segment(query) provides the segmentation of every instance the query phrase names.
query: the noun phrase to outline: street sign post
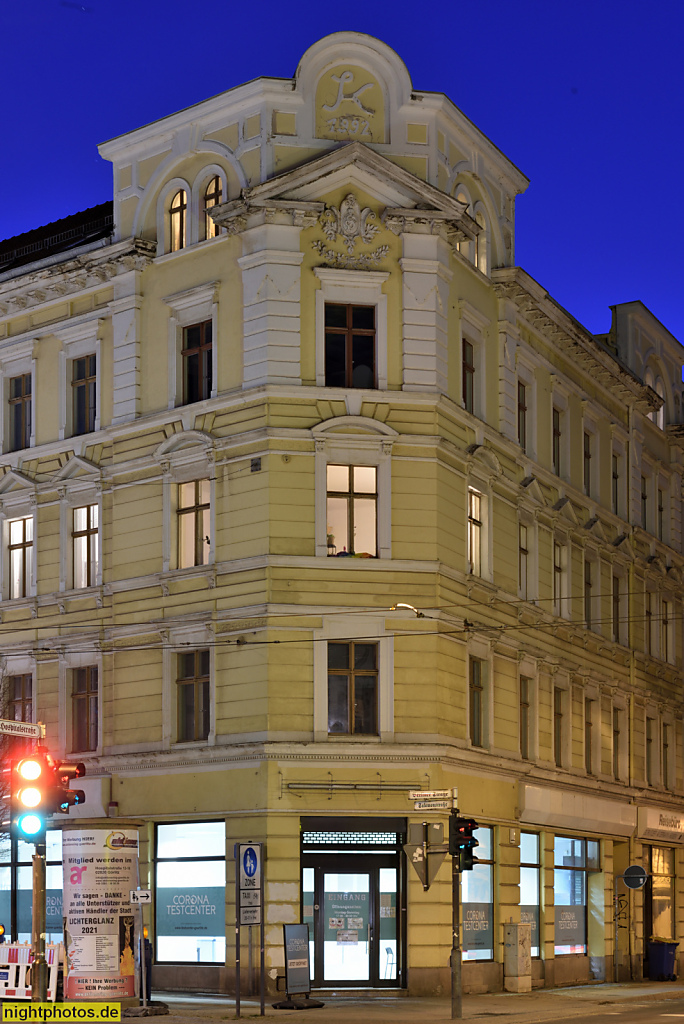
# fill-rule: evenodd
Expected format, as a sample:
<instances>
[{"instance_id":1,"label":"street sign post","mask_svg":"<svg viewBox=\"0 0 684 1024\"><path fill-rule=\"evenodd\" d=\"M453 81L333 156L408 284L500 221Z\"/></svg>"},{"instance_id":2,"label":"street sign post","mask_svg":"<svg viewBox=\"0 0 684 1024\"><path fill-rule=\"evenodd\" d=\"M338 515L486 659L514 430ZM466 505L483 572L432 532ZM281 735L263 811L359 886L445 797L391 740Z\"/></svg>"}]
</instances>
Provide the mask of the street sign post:
<instances>
[{"instance_id":1,"label":"street sign post","mask_svg":"<svg viewBox=\"0 0 684 1024\"><path fill-rule=\"evenodd\" d=\"M240 929L242 925L258 925L260 929L260 1014L264 1017L265 1009L265 943L263 909L264 898L263 859L263 843L236 843L234 849L236 865L236 1016L240 1018ZM251 944L249 948L251 958Z\"/></svg>"},{"instance_id":2,"label":"street sign post","mask_svg":"<svg viewBox=\"0 0 684 1024\"><path fill-rule=\"evenodd\" d=\"M446 854L446 849L443 845L444 832L442 823L410 823L408 827L408 841L403 848L407 855L408 860L414 869L426 891L434 880Z\"/></svg>"},{"instance_id":3,"label":"street sign post","mask_svg":"<svg viewBox=\"0 0 684 1024\"><path fill-rule=\"evenodd\" d=\"M0 734L19 736L27 738L31 738L40 739L43 734L43 726L39 723L34 724L32 723L20 722L12 720L6 720L0 719Z\"/></svg>"},{"instance_id":4,"label":"street sign post","mask_svg":"<svg viewBox=\"0 0 684 1024\"><path fill-rule=\"evenodd\" d=\"M619 902L625 898L618 895L618 879L622 880L628 889L642 889L647 882L649 875L641 865L629 865L622 875L615 875L614 882L614 982L618 982L619 919L622 911L627 916L629 906L628 901L622 909Z\"/></svg>"}]
</instances>

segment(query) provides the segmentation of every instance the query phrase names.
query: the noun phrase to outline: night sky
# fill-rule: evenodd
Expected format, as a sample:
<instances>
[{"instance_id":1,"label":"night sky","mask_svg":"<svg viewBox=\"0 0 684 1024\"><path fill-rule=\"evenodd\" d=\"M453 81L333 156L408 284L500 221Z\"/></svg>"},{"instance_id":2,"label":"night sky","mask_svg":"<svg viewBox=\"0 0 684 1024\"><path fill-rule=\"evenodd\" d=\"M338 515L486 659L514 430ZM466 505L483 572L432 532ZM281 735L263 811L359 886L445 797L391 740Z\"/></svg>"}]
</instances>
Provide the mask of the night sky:
<instances>
[{"instance_id":1,"label":"night sky","mask_svg":"<svg viewBox=\"0 0 684 1024\"><path fill-rule=\"evenodd\" d=\"M186 3L175 0L43 0L10 3L0 5L0 37L3 41L0 238L5 238L111 198L111 165L98 157L97 144L258 76L291 77L306 47L329 32L351 29L377 36L400 53L417 89L444 92L531 180L527 193L518 199L516 261L592 332L608 330L611 304L640 298L677 338L684 342L682 267L684 204L682 197L684 98L682 46L684 7L682 0L621 0L526 0L467 3L312 2Z\"/></svg>"}]
</instances>

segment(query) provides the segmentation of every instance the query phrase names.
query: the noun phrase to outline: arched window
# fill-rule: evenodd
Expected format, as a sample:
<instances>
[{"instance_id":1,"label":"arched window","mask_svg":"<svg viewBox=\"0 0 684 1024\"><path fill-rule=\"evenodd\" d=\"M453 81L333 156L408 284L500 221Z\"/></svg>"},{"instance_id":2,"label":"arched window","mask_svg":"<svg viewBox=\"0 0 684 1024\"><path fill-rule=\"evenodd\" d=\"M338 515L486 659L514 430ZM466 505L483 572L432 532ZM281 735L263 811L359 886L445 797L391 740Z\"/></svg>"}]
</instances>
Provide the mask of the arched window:
<instances>
[{"instance_id":1,"label":"arched window","mask_svg":"<svg viewBox=\"0 0 684 1024\"><path fill-rule=\"evenodd\" d=\"M217 174L209 181L204 194L205 239L209 239L218 236L220 232L220 228L214 223L210 216L208 211L213 207L219 205L222 201L222 186L221 179Z\"/></svg>"},{"instance_id":2,"label":"arched window","mask_svg":"<svg viewBox=\"0 0 684 1024\"><path fill-rule=\"evenodd\" d=\"M174 195L169 208L169 228L170 252L178 251L186 246L186 239L187 194L185 190L181 189Z\"/></svg>"}]
</instances>

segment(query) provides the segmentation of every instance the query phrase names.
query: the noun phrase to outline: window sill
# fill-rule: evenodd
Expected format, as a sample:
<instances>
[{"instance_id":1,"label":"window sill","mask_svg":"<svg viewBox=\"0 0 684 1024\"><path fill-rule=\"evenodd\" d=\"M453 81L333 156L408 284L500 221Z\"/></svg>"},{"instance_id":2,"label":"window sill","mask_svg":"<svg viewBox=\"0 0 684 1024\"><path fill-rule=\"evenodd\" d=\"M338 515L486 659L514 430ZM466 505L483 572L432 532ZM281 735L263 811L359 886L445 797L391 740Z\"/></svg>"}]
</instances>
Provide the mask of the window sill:
<instances>
[{"instance_id":1,"label":"window sill","mask_svg":"<svg viewBox=\"0 0 684 1024\"><path fill-rule=\"evenodd\" d=\"M344 742L365 743L380 742L380 734L355 734L333 733L328 733L326 737L327 741L338 742L342 741Z\"/></svg>"}]
</instances>

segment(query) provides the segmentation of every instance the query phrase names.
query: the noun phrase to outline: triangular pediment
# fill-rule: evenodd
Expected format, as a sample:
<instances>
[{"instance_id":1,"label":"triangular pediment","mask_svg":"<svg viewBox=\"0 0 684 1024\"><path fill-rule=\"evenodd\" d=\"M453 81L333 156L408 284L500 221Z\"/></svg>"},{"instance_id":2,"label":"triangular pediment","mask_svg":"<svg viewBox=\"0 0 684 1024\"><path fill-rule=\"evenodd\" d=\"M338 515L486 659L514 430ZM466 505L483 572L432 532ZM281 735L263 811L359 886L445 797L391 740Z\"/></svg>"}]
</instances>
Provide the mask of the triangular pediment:
<instances>
[{"instance_id":1,"label":"triangular pediment","mask_svg":"<svg viewBox=\"0 0 684 1024\"><path fill-rule=\"evenodd\" d=\"M664 575L666 574L667 568L662 558L658 555L652 555L647 558L647 564L652 571L658 572Z\"/></svg>"},{"instance_id":2,"label":"triangular pediment","mask_svg":"<svg viewBox=\"0 0 684 1024\"><path fill-rule=\"evenodd\" d=\"M251 188L243 189L241 198L225 204L211 212L216 223L225 224L233 217L249 209L301 202L310 213L322 212L326 196L340 188L355 187L374 197L385 206L384 217L416 216L448 223L470 235L476 235L479 228L466 212L466 205L417 177L389 159L356 141L339 147Z\"/></svg>"},{"instance_id":3,"label":"triangular pediment","mask_svg":"<svg viewBox=\"0 0 684 1024\"><path fill-rule=\"evenodd\" d=\"M35 489L34 483L26 476L17 470L11 468L0 478L0 495L7 496L13 493L18 494L24 494Z\"/></svg>"},{"instance_id":4,"label":"triangular pediment","mask_svg":"<svg viewBox=\"0 0 684 1024\"><path fill-rule=\"evenodd\" d=\"M607 538L604 530L598 516L594 515L587 520L584 525L584 529L596 539L605 542Z\"/></svg>"},{"instance_id":5,"label":"triangular pediment","mask_svg":"<svg viewBox=\"0 0 684 1024\"><path fill-rule=\"evenodd\" d=\"M54 481L68 481L83 480L83 482L89 481L93 481L100 478L100 471L98 466L86 459L77 455L73 455L53 476Z\"/></svg>"},{"instance_id":6,"label":"triangular pediment","mask_svg":"<svg viewBox=\"0 0 684 1024\"><path fill-rule=\"evenodd\" d=\"M675 566L668 566L666 571L667 575L668 581L671 581L681 587L682 579L682 574L680 570Z\"/></svg>"},{"instance_id":7,"label":"triangular pediment","mask_svg":"<svg viewBox=\"0 0 684 1024\"><path fill-rule=\"evenodd\" d=\"M579 521L572 505L571 500L567 497L561 497L552 507L554 512L558 513L560 517L575 526L579 526Z\"/></svg>"},{"instance_id":8,"label":"triangular pediment","mask_svg":"<svg viewBox=\"0 0 684 1024\"><path fill-rule=\"evenodd\" d=\"M616 537L613 542L613 546L618 550L620 554L626 556L631 560L635 560L635 552L627 534L622 533Z\"/></svg>"},{"instance_id":9,"label":"triangular pediment","mask_svg":"<svg viewBox=\"0 0 684 1024\"><path fill-rule=\"evenodd\" d=\"M522 480L520 484L522 496L526 499L530 500L538 504L544 505L545 501L543 493L539 483L535 476L531 475Z\"/></svg>"}]
</instances>

